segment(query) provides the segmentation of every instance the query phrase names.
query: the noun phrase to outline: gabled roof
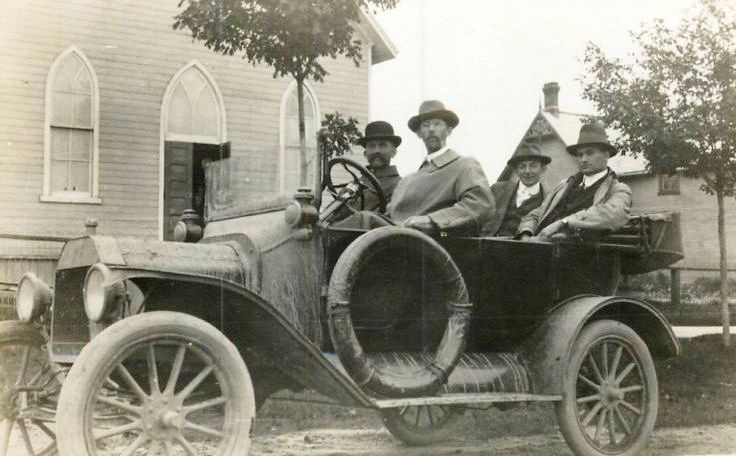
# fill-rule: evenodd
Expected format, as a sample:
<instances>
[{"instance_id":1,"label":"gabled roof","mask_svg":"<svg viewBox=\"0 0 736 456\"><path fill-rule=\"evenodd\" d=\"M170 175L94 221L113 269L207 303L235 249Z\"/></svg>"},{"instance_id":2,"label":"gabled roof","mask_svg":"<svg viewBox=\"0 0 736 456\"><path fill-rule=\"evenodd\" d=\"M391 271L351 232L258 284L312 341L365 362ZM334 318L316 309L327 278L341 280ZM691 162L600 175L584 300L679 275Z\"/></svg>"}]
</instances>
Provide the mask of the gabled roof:
<instances>
[{"instance_id":1,"label":"gabled roof","mask_svg":"<svg viewBox=\"0 0 736 456\"><path fill-rule=\"evenodd\" d=\"M540 137L553 134L559 138L565 146L577 143L581 124L592 116L584 114L562 111L556 113L541 108L527 129L512 156L516 155L522 142L536 136ZM627 176L645 174L647 161L642 157L635 158L631 156L618 154L609 160L609 165L619 176ZM499 176L499 180L508 180L513 170L507 166Z\"/></svg>"},{"instance_id":2,"label":"gabled roof","mask_svg":"<svg viewBox=\"0 0 736 456\"><path fill-rule=\"evenodd\" d=\"M359 25L359 29L372 43L371 64L375 64L395 58L398 52L397 48L380 25L374 16L370 13L365 11L361 8L362 17Z\"/></svg>"}]
</instances>

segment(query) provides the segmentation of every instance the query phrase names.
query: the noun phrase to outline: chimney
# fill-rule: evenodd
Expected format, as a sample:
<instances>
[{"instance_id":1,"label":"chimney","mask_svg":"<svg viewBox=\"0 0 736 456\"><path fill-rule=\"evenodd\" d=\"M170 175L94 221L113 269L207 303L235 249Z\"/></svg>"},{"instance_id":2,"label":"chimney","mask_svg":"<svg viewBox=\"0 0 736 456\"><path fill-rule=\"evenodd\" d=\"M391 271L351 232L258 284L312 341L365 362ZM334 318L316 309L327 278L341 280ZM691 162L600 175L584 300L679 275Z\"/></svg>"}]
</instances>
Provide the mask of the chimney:
<instances>
[{"instance_id":1,"label":"chimney","mask_svg":"<svg viewBox=\"0 0 736 456\"><path fill-rule=\"evenodd\" d=\"M544 110L553 114L554 115L559 115L558 93L559 95L560 85L556 82L549 82L543 85L544 101Z\"/></svg>"}]
</instances>

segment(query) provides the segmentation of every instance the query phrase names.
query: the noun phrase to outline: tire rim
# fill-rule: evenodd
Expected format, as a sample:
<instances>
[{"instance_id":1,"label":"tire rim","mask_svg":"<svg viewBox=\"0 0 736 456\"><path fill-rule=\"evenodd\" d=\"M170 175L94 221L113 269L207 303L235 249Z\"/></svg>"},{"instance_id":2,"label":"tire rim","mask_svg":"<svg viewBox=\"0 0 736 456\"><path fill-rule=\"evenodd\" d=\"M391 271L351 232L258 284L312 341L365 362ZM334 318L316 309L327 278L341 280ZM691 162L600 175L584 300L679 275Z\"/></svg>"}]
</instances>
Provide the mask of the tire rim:
<instances>
[{"instance_id":1,"label":"tire rim","mask_svg":"<svg viewBox=\"0 0 736 456\"><path fill-rule=\"evenodd\" d=\"M643 373L642 364L631 345L625 340L619 337L607 336L593 342L582 358L578 367L575 385L575 399L574 410L582 433L590 445L602 453L615 454L625 451L630 445L636 442L648 412L647 405L649 392L646 378Z\"/></svg>"},{"instance_id":2,"label":"tire rim","mask_svg":"<svg viewBox=\"0 0 736 456\"><path fill-rule=\"evenodd\" d=\"M144 448L157 454L180 454L189 455L200 454L204 451L211 454L214 447L218 455L232 449L234 422L234 414L230 407L231 385L212 352L194 340L179 336L171 335L164 337L159 336L136 342L125 350L103 370L89 399L85 417L85 430L88 442L95 442L92 446L114 454L131 455Z\"/></svg>"},{"instance_id":3,"label":"tire rim","mask_svg":"<svg viewBox=\"0 0 736 456\"><path fill-rule=\"evenodd\" d=\"M20 451L29 456L36 456L56 454L56 444L55 435L52 429L59 385L42 344L40 345L30 340L19 339L15 341L0 342L0 408L0 456L9 456ZM19 437L13 438L14 429L18 431Z\"/></svg>"}]
</instances>

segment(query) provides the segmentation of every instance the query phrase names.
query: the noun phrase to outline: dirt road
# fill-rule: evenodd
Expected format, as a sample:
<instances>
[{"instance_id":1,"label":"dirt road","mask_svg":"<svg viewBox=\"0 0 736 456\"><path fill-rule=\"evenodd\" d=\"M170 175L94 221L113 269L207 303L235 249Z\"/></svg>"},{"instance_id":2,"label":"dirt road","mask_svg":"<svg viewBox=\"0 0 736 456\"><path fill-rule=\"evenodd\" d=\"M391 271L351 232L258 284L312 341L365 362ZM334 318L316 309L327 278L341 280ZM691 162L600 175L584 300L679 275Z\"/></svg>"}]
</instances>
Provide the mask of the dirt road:
<instances>
[{"instance_id":1,"label":"dirt road","mask_svg":"<svg viewBox=\"0 0 736 456\"><path fill-rule=\"evenodd\" d=\"M431 448L411 448L403 446L395 440L384 430L317 429L277 435L255 437L251 456L364 456L384 455L399 456L479 455L509 456L513 455L536 456L568 456L572 454L559 434L553 434L522 437L494 438L486 442L454 440L445 445ZM657 429L647 449L641 456L736 455L736 425L722 425L690 428L666 429Z\"/></svg>"}]
</instances>

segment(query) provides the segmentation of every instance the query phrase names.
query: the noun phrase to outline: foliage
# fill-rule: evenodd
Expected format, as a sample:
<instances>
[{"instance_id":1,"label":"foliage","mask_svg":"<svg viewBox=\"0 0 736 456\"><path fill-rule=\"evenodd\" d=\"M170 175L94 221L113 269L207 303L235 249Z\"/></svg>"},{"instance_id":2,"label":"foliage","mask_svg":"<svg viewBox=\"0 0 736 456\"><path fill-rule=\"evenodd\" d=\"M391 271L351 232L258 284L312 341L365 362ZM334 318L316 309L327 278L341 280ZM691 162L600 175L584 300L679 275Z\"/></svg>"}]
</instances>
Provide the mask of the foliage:
<instances>
[{"instance_id":1,"label":"foliage","mask_svg":"<svg viewBox=\"0 0 736 456\"><path fill-rule=\"evenodd\" d=\"M209 48L226 55L242 54L251 64L264 63L274 69L274 77L291 75L298 80L313 79L321 82L328 73L318 59L325 57L335 58L340 55L350 58L357 66L362 59L361 42L354 34L354 25L361 21L361 9L368 10L371 6L382 9L393 8L399 0L181 0L180 5L187 4L186 8L175 17L174 29L189 29L194 39L200 40Z\"/></svg>"},{"instance_id":2,"label":"foliage","mask_svg":"<svg viewBox=\"0 0 736 456\"><path fill-rule=\"evenodd\" d=\"M357 140L363 136L358 127L359 122L353 117L344 118L341 113L336 112L331 114L325 114L325 118L321 123L322 127L318 134L318 140L325 159L328 160L333 157L340 156L351 150L352 146L357 144Z\"/></svg>"},{"instance_id":3,"label":"foliage","mask_svg":"<svg viewBox=\"0 0 736 456\"><path fill-rule=\"evenodd\" d=\"M668 27L662 19L631 35L639 48L632 56L633 62L625 63L618 59L607 57L599 47L589 43L584 59L590 73L584 79L584 97L594 102L607 124L620 131L621 135L617 142L621 149L634 155L641 154L646 158L649 172L671 174L681 169L687 177L698 177L704 180L700 190L717 196L718 214L717 220L720 256L721 298L724 346L730 344L727 269L727 251L725 231L725 197L734 197L736 183L736 13L730 5L712 0L701 0L698 9L683 19L677 28Z\"/></svg>"},{"instance_id":4,"label":"foliage","mask_svg":"<svg viewBox=\"0 0 736 456\"><path fill-rule=\"evenodd\" d=\"M703 190L710 194L720 191L726 196L733 196L736 177L736 24L733 11L723 9L715 1L703 0L695 14L685 18L678 27L670 28L660 19L632 35L638 49L631 64L607 57L601 49L592 43L588 45L584 58L589 74L584 80L584 97L595 103L605 123L623 133L617 141L620 148L634 155L641 154L647 159L650 172L672 173L681 168L687 176L704 178Z\"/></svg>"}]
</instances>

